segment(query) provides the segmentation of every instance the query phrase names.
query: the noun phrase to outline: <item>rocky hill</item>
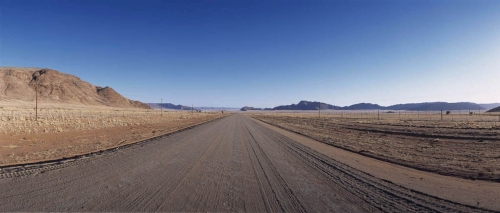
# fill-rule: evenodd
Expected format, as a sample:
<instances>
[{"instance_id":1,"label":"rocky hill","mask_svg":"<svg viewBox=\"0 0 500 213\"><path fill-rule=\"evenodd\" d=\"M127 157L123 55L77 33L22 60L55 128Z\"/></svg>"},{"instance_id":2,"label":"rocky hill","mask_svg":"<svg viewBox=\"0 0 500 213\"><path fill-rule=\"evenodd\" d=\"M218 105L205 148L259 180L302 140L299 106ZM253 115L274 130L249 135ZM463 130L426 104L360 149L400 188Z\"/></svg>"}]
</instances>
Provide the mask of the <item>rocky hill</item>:
<instances>
[{"instance_id":1,"label":"rocky hill","mask_svg":"<svg viewBox=\"0 0 500 213\"><path fill-rule=\"evenodd\" d=\"M301 101L297 104L287 105L277 106L279 107L274 107L273 110L318 110L319 108L323 110L330 109L340 109L341 107L324 103L319 102Z\"/></svg>"},{"instance_id":2,"label":"rocky hill","mask_svg":"<svg viewBox=\"0 0 500 213\"><path fill-rule=\"evenodd\" d=\"M383 107L377 104L365 103L358 103L360 104L355 104L350 106L342 107L340 108L343 110L372 110L379 109L383 109L386 107Z\"/></svg>"},{"instance_id":3,"label":"rocky hill","mask_svg":"<svg viewBox=\"0 0 500 213\"><path fill-rule=\"evenodd\" d=\"M117 93L116 91L109 87L101 87L90 84L73 75L63 73L50 69L24 68L0 67L0 100L7 100L31 102L35 100L36 93L38 93L38 101L43 102L68 104L95 105L128 108L140 108L151 109L148 105L140 102L130 100Z\"/></svg>"},{"instance_id":4,"label":"rocky hill","mask_svg":"<svg viewBox=\"0 0 500 213\"><path fill-rule=\"evenodd\" d=\"M495 107L497 108L494 108L486 112L500 112L500 107Z\"/></svg>"}]
</instances>

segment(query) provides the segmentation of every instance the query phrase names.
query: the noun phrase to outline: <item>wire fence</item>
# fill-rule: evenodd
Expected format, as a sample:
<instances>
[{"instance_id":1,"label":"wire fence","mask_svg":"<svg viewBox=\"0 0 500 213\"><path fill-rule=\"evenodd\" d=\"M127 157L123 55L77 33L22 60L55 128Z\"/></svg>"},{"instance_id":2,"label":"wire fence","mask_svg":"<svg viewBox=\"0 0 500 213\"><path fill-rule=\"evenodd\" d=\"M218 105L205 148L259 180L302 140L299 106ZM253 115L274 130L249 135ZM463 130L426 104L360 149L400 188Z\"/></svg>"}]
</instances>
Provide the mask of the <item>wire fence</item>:
<instances>
[{"instance_id":1,"label":"wire fence","mask_svg":"<svg viewBox=\"0 0 500 213\"><path fill-rule=\"evenodd\" d=\"M34 121L38 119L40 121L61 120L84 119L96 119L119 118L151 118L160 119L161 117L170 118L168 117L187 115L185 116L196 114L213 114L221 112L203 111L179 110L112 110L72 109L66 109L40 108L36 114L34 109L0 109L0 121Z\"/></svg>"}]
</instances>

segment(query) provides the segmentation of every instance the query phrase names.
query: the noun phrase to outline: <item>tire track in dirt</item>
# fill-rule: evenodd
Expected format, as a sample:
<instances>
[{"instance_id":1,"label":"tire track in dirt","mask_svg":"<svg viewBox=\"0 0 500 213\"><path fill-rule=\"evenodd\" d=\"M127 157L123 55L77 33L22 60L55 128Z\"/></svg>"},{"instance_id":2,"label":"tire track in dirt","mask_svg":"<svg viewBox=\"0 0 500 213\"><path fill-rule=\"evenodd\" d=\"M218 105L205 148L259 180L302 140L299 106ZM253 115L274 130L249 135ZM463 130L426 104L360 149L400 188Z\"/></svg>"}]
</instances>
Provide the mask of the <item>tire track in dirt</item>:
<instances>
[{"instance_id":1,"label":"tire track in dirt","mask_svg":"<svg viewBox=\"0 0 500 213\"><path fill-rule=\"evenodd\" d=\"M203 144L199 145L196 150L187 150L188 146L203 139L198 136L186 138L178 135L167 137L168 143L162 143L162 140L136 146L120 151L92 158L94 163L76 161L73 166L69 166L41 174L21 177L25 179L13 178L8 179L14 186L1 187L4 195L13 194L12 198L13 206L25 206L15 210L25 210L30 204L51 208L47 203L53 202L52 208L63 210L102 210L103 206L102 201L93 202L93 196L111 197L116 196L111 205L105 205L115 210L127 210L140 209L141 203L146 201L140 197L149 197L157 193L169 192L162 188L170 183L174 183L184 172L183 168L196 158L186 158L182 155L189 151L193 154L198 154L208 147ZM180 173L168 175L170 181L166 183L160 177L165 176L165 171L160 170L176 159L185 159L185 164L178 164L174 169ZM210 136L205 139L215 141L213 132L217 130L218 126L203 125L204 129L201 133ZM82 200L76 195L84 195L89 200ZM9 202L0 202L0 209L5 205ZM66 194L71 196L58 196L55 192L59 194ZM34 210L44 210L44 208L35 208ZM80 205L84 208L74 208ZM37 181L25 180L27 179L34 179ZM57 180L60 184L53 184ZM68 203L66 207L61 203ZM19 185L27 185L20 188ZM71 186L65 188L65 184ZM152 185L162 187L151 187ZM26 190L17 190L22 188Z\"/></svg>"},{"instance_id":2,"label":"tire track in dirt","mask_svg":"<svg viewBox=\"0 0 500 213\"><path fill-rule=\"evenodd\" d=\"M268 156L272 156L276 159L268 162L274 162L287 161L277 167L280 169L293 165L296 171L305 171L312 175L307 178L314 178L317 185L305 185L323 193L315 199L324 199L326 195L326 203L334 203L337 205L315 209L318 206L307 206L307 209L314 209L313 212L324 211L347 212L377 212L377 209L360 199L355 194L352 190L346 190L338 185L332 184L331 180L320 173L317 168L313 167L299 158L290 151L285 149L279 141L284 139L284 137L271 131L266 128L261 128L262 126L255 123L248 119L244 121L246 123L245 127L255 134L259 139L253 141L263 143L267 144L266 145ZM287 179L291 184L298 185L304 181L304 177L294 182L288 178L297 175L288 171L280 171L284 173L283 177ZM302 200L308 199L315 195L305 194L301 198ZM281 159L274 154L281 152L285 159ZM343 198L332 200L331 198L339 195ZM272 145L275 149L269 149ZM297 185L293 188L297 191ZM327 192L334 192L334 194L330 194Z\"/></svg>"},{"instance_id":3,"label":"tire track in dirt","mask_svg":"<svg viewBox=\"0 0 500 213\"><path fill-rule=\"evenodd\" d=\"M318 171L323 171L325 176L329 177L332 181L338 183L331 185L341 186L352 191L356 191L356 196L365 195L361 198L371 203L371 206L377 206L386 205L380 210L387 211L392 208L395 212L404 211L432 212L436 211L441 212L491 212L489 210L474 206L462 204L455 202L443 199L401 186L385 180L380 179L362 171L356 169L319 153L289 138L283 137L278 133L267 128L255 125L261 128L262 132L272 138L271 141L276 141L283 145L288 150L296 155L300 159L312 166L317 168ZM440 188L437 184L435 187Z\"/></svg>"},{"instance_id":4,"label":"tire track in dirt","mask_svg":"<svg viewBox=\"0 0 500 213\"><path fill-rule=\"evenodd\" d=\"M246 132L251 138L249 144L252 152L255 156L259 167L257 170L254 163L254 171L258 170L261 171L265 179L265 180L266 188L261 181L259 181L262 189L268 188L272 190L271 191L270 196L265 197L271 197L278 202L273 206L269 206L269 209L265 210L272 212L305 212L305 209L280 175L269 158L264 151L257 141L248 128L246 128ZM278 196L284 197L282 199L278 198ZM270 198L266 198L269 203Z\"/></svg>"},{"instance_id":5,"label":"tire track in dirt","mask_svg":"<svg viewBox=\"0 0 500 213\"><path fill-rule=\"evenodd\" d=\"M450 129L444 130L439 127L431 129L424 129L411 126L396 126L350 122L343 120L300 118L283 116L279 117L251 116L261 121L322 142L329 145L369 157L420 170L448 176L476 180L485 180L493 182L500 182L500 173L498 169L499 150L498 141L498 130L486 130Z\"/></svg>"},{"instance_id":6,"label":"tire track in dirt","mask_svg":"<svg viewBox=\"0 0 500 213\"><path fill-rule=\"evenodd\" d=\"M202 155L193 165L189 167L189 171L174 189L167 198L168 201L171 196L176 193L180 186L185 182L188 177L192 173L197 169L199 169L201 162L205 157L207 154L209 150L213 150L213 148L216 143L220 138L221 134L219 133L216 138L212 141L209 147L204 151ZM156 211L157 212L164 206L165 202L161 204Z\"/></svg>"},{"instance_id":7,"label":"tire track in dirt","mask_svg":"<svg viewBox=\"0 0 500 213\"><path fill-rule=\"evenodd\" d=\"M216 154L225 154L219 151L224 149L220 147L224 145L221 141L224 141L224 137L228 137L221 131L217 136L210 144L210 145L190 168L188 173L183 178L175 188L158 208L156 211L180 211L181 208L184 211L194 211L201 203L206 202L209 193L213 192L213 188L210 188L215 184L207 184L202 182L203 188L206 186L210 189L205 190L206 194L199 196L202 193L197 193L198 189L197 182L202 177L206 177L207 175L198 174L207 170L202 169L202 166L206 166L207 162L216 162L214 157L221 157ZM209 177L215 177L215 181L219 181L221 176L217 174L223 169L220 165L215 165L213 170L208 171L211 173ZM224 129L228 129L233 123L229 123ZM184 202L192 199L192 202ZM183 189L187 187L190 189ZM187 204L191 206L186 206Z\"/></svg>"}]
</instances>

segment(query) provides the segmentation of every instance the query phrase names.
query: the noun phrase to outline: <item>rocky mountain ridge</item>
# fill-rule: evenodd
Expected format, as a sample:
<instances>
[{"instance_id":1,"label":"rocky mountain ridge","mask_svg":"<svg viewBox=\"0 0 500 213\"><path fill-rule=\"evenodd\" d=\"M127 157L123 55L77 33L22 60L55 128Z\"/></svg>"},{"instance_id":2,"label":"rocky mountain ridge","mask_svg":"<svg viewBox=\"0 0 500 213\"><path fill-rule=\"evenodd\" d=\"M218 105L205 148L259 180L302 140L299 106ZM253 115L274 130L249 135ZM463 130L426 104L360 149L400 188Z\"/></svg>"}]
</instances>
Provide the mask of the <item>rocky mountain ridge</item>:
<instances>
[{"instance_id":1,"label":"rocky mountain ridge","mask_svg":"<svg viewBox=\"0 0 500 213\"><path fill-rule=\"evenodd\" d=\"M109 87L101 87L93 85L75 76L50 69L4 67L0 67L0 100L7 101L11 100L15 101L34 102L37 95L39 102L68 104L106 106L125 108L139 108L150 109L150 107L141 102L128 99L119 94L113 89Z\"/></svg>"}]
</instances>

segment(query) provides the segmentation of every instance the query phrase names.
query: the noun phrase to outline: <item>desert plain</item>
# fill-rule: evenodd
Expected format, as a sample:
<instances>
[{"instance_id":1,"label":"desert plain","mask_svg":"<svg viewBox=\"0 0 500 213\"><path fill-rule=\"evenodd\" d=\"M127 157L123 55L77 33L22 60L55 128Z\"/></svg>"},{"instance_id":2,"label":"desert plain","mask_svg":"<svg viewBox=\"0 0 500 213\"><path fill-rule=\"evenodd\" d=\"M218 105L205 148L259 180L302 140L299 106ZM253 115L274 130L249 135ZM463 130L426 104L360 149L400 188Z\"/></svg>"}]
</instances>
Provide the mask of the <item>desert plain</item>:
<instances>
[{"instance_id":1,"label":"desert plain","mask_svg":"<svg viewBox=\"0 0 500 213\"><path fill-rule=\"evenodd\" d=\"M166 104L180 109L152 109L150 105L125 98L112 88L93 85L74 76L49 69L0 67L0 124L0 211L109 211L228 212L500 212L500 114L477 111L420 111L306 110L302 111L254 110L225 112L217 110L196 110L180 105Z\"/></svg>"},{"instance_id":2,"label":"desert plain","mask_svg":"<svg viewBox=\"0 0 500 213\"><path fill-rule=\"evenodd\" d=\"M301 111L295 113L283 112L257 113L250 114L251 117L287 130L301 134L330 145L363 155L412 168L450 176L476 180L486 180L500 182L500 134L500 123L498 114L491 114L481 115L468 113L443 115L443 121L440 113L418 112L407 112L390 114L376 111L348 111L344 112L326 111L321 114Z\"/></svg>"}]
</instances>

